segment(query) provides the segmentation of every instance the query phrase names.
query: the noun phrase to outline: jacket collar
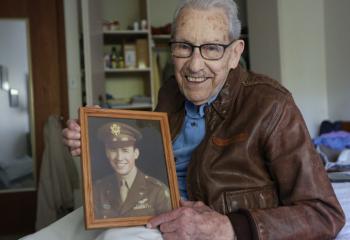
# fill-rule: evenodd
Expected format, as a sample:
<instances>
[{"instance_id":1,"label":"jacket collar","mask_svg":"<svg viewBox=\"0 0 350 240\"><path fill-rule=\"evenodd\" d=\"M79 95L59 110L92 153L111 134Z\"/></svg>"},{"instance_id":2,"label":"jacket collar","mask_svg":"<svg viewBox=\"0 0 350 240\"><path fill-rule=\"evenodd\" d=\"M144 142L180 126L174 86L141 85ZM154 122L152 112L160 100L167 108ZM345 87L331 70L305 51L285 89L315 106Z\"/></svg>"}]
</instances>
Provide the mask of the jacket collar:
<instances>
[{"instance_id":1,"label":"jacket collar","mask_svg":"<svg viewBox=\"0 0 350 240\"><path fill-rule=\"evenodd\" d=\"M218 113L221 118L225 118L226 115L228 111L235 101L237 97L239 91L242 84L246 79L247 75L246 71L239 66L234 69L231 69L227 77L226 81L217 98L213 103L212 106L214 110Z\"/></svg>"}]
</instances>

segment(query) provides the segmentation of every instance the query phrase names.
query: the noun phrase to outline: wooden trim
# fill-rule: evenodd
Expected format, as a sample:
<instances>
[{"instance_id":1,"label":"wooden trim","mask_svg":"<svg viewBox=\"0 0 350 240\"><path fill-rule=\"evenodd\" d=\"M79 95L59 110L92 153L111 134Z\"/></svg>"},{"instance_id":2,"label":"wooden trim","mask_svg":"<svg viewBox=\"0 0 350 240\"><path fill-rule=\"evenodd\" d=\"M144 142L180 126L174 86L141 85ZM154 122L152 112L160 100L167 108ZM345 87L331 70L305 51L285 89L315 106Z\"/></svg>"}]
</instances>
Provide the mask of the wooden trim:
<instances>
[{"instance_id":1,"label":"wooden trim","mask_svg":"<svg viewBox=\"0 0 350 240\"><path fill-rule=\"evenodd\" d=\"M59 68L60 74L60 86L61 92L60 90L61 113L60 115L63 119L65 123L68 118L69 118L69 110L68 87L67 78L68 80L67 71L67 63L66 58L67 58L65 41L66 41L65 37L65 33L64 6L64 0L57 0L57 5L58 27L57 25L59 41L58 43L59 51L59 63L60 70Z\"/></svg>"},{"instance_id":2,"label":"wooden trim","mask_svg":"<svg viewBox=\"0 0 350 240\"><path fill-rule=\"evenodd\" d=\"M64 34L64 26L63 17L58 15L63 14L63 0L36 0L34 4L29 5L30 32L32 60L33 84L35 126L36 142L37 164L37 173L40 173L41 160L44 149L43 129L49 115L68 116L67 87L65 51Z\"/></svg>"},{"instance_id":3,"label":"wooden trim","mask_svg":"<svg viewBox=\"0 0 350 240\"><path fill-rule=\"evenodd\" d=\"M3 217L1 218L0 225L1 223L0 237L4 234L14 233L19 234L25 234L34 232L35 227L36 205L37 195L36 191L27 191L25 192L15 192L1 193L0 198L1 213Z\"/></svg>"},{"instance_id":4,"label":"wooden trim","mask_svg":"<svg viewBox=\"0 0 350 240\"><path fill-rule=\"evenodd\" d=\"M64 34L63 5L63 0L18 0L14 1L10 0L2 0L0 10L0 18L21 18L28 19L29 26L29 30L31 66L33 89L33 95L35 130L36 173L39 180L41 161L44 149L43 130L48 117L53 114L68 117L68 111L67 84L66 69L65 39ZM0 234L23 233L29 233L34 232L36 209L36 199L37 191L29 191L27 192L21 192L1 193L0 198L0 210L6 217L0 222L1 228Z\"/></svg>"}]
</instances>

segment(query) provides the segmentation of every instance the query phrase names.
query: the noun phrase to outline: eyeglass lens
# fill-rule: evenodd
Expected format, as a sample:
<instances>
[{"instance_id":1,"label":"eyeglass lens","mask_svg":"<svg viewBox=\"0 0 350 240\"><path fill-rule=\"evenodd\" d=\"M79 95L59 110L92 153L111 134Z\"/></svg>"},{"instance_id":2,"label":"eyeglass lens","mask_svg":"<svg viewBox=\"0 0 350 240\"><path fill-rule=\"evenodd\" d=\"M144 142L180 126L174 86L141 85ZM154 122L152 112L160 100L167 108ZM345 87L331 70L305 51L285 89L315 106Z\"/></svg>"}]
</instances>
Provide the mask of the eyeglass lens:
<instances>
[{"instance_id":1,"label":"eyeglass lens","mask_svg":"<svg viewBox=\"0 0 350 240\"><path fill-rule=\"evenodd\" d=\"M223 56L225 50L224 46L216 44L205 44L198 46L195 46L191 44L187 43L178 42L174 42L172 43L171 44L171 51L173 56L182 58L186 58L191 56L194 50L194 48L198 47L200 50L201 56L206 59L212 60L219 59Z\"/></svg>"}]
</instances>

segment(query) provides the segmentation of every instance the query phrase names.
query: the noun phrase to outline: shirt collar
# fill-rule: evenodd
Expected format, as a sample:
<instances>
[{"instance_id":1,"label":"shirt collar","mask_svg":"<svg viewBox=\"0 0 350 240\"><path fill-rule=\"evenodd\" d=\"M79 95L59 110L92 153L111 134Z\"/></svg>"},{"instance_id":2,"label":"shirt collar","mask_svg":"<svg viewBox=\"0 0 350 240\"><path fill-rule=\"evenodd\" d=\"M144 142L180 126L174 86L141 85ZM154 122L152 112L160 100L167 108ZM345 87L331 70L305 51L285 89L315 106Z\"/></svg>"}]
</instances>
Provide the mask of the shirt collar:
<instances>
[{"instance_id":1,"label":"shirt collar","mask_svg":"<svg viewBox=\"0 0 350 240\"><path fill-rule=\"evenodd\" d=\"M203 104L198 106L193 104L193 103L187 100L185 101L185 105L186 115L187 115L193 118L200 118L204 117L205 113L205 108L211 105L212 102L215 101L218 95L217 93L216 95L212 96L209 100L209 101Z\"/></svg>"},{"instance_id":2,"label":"shirt collar","mask_svg":"<svg viewBox=\"0 0 350 240\"><path fill-rule=\"evenodd\" d=\"M137 168L135 166L126 176L122 176L121 179L125 180L127 184L128 189L130 189L136 177L137 172Z\"/></svg>"}]
</instances>

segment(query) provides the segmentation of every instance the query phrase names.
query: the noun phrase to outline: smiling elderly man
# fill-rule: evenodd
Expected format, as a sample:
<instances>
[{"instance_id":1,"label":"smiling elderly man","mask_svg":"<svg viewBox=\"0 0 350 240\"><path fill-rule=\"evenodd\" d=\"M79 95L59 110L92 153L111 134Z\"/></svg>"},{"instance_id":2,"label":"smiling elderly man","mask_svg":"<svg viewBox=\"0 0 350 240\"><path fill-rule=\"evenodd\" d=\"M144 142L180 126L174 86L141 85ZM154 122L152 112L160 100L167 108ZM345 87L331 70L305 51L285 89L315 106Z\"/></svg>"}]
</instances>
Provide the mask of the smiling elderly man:
<instances>
[{"instance_id":1,"label":"smiling elderly man","mask_svg":"<svg viewBox=\"0 0 350 240\"><path fill-rule=\"evenodd\" d=\"M315 151L303 119L289 92L276 81L265 76L246 71L238 66L239 60L244 48L244 42L240 38L241 27L238 18L236 4L231 0L186 0L178 9L174 19L172 37L170 47L175 70L175 77L167 81L160 90L157 111L168 112L181 197L190 201L181 201L181 207L153 218L147 226L151 228L159 227L164 239L330 239L334 238L344 224L344 215L333 191L319 157ZM74 156L80 153L79 127L76 122L71 120L64 131L65 141Z\"/></svg>"}]
</instances>

